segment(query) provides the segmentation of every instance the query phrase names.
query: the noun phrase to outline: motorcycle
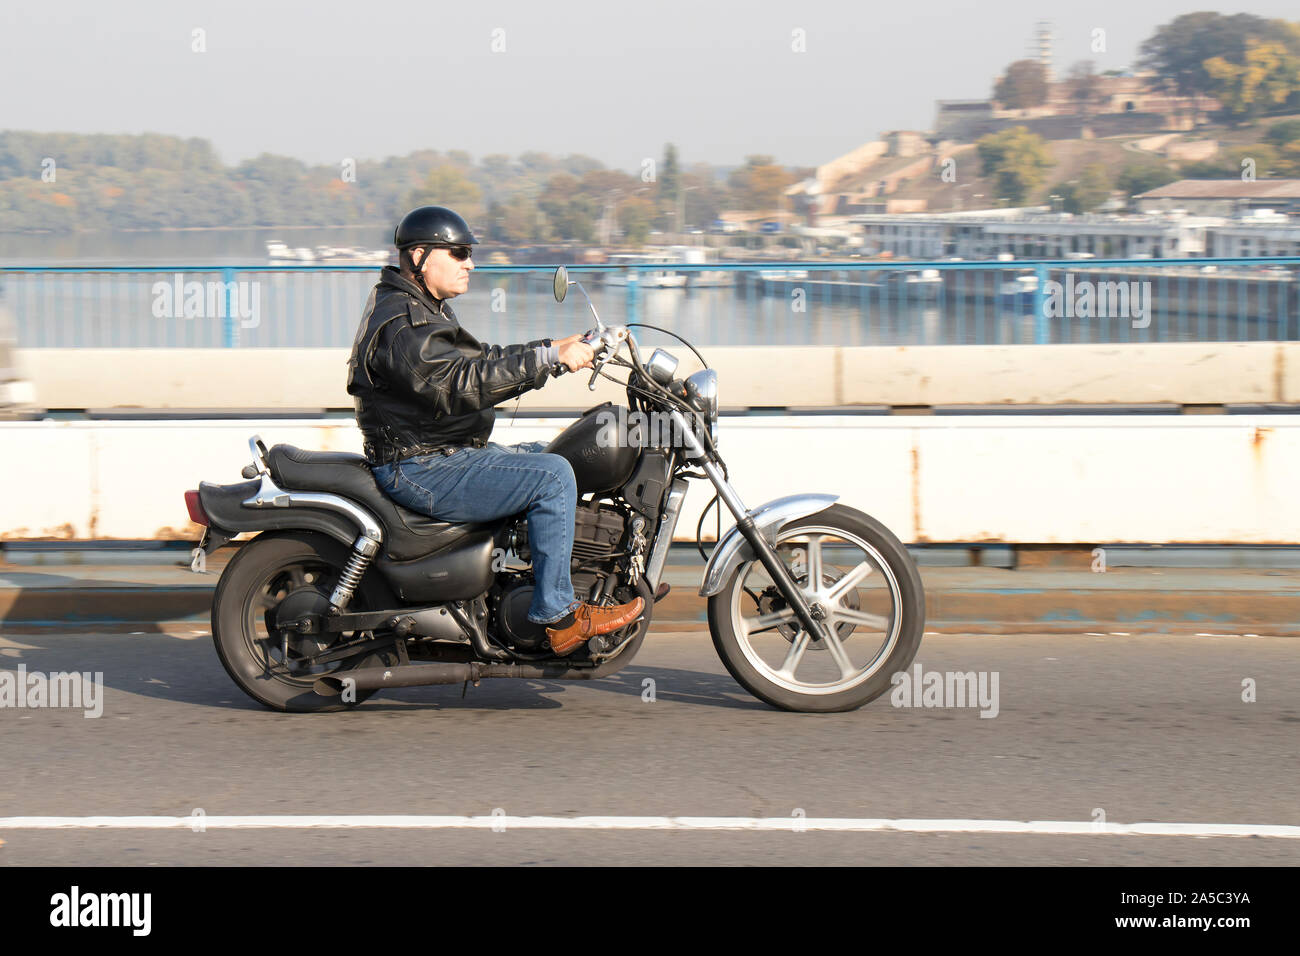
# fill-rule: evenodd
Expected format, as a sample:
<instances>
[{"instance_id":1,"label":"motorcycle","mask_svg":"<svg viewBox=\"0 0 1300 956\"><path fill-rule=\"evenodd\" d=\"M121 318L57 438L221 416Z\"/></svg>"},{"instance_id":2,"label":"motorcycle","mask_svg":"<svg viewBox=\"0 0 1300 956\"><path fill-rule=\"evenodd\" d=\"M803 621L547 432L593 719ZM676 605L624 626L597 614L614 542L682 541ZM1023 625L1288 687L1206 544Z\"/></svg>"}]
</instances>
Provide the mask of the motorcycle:
<instances>
[{"instance_id":1,"label":"motorcycle","mask_svg":"<svg viewBox=\"0 0 1300 956\"><path fill-rule=\"evenodd\" d=\"M185 495L191 518L205 528L194 560L200 561L244 532L257 533L228 562L215 589L211 620L215 649L228 675L253 699L281 711L334 711L356 706L383 688L463 683L495 678L590 680L612 675L633 661L650 628L667 558L690 480L707 480L717 490L697 525L697 548L704 517L720 501L736 520L708 557L701 586L713 643L729 673L750 693L776 708L807 712L850 711L880 696L914 659L924 630L925 602L921 578L905 546L880 522L829 494L794 494L748 509L732 486L718 447L718 380L692 344L674 334L706 367L680 380L676 357L659 348L645 362L630 326L605 326L583 287L560 266L552 285L557 302L577 287L596 320L591 391L602 376L626 387L627 406L604 403L585 412L545 448L572 463L579 496L573 539L571 576L577 593L598 606L645 598L642 618L616 632L592 638L566 658L552 653L544 628L526 619L534 585L525 515L479 524L450 524L405 509L381 491L362 455L310 451L250 438L253 461L236 484L203 483ZM625 382L610 372L627 369Z\"/></svg>"}]
</instances>

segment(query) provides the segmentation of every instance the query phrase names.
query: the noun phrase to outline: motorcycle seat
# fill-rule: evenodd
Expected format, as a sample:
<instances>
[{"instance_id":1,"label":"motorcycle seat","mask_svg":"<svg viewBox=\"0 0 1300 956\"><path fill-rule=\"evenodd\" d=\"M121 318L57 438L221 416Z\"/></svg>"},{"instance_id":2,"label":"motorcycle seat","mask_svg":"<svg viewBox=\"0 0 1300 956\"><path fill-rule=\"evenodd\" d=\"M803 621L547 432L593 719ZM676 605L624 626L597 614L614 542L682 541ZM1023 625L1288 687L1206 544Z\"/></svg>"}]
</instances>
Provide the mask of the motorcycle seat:
<instances>
[{"instance_id":1,"label":"motorcycle seat","mask_svg":"<svg viewBox=\"0 0 1300 956\"><path fill-rule=\"evenodd\" d=\"M494 534L505 524L505 519L483 524L463 524L441 521L405 508L391 498L378 486L366 457L352 453L309 451L286 444L276 444L268 450L267 461L272 477L281 488L293 490L330 492L353 500L374 514L385 530L384 556L393 561L404 561L446 550L468 537L486 531Z\"/></svg>"}]
</instances>

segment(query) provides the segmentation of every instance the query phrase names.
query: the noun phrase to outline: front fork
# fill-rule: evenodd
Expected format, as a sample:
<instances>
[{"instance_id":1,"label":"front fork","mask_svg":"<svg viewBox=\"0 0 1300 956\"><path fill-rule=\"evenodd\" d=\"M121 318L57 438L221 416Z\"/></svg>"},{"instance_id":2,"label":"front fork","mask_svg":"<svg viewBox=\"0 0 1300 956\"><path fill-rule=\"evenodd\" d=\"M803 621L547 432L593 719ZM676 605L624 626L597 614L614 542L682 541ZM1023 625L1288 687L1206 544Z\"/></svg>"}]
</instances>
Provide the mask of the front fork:
<instances>
[{"instance_id":1,"label":"front fork","mask_svg":"<svg viewBox=\"0 0 1300 956\"><path fill-rule=\"evenodd\" d=\"M709 459L691 424L679 410L674 409L672 413L678 430L692 456L700 460L702 469L717 489L720 497L734 517L738 531L748 543L803 627L814 641L822 641L827 636L820 622L825 613L820 609L810 606L801 590L794 581L772 545L757 527L750 513L716 464ZM810 582L810 586L817 587L821 582Z\"/></svg>"}]
</instances>

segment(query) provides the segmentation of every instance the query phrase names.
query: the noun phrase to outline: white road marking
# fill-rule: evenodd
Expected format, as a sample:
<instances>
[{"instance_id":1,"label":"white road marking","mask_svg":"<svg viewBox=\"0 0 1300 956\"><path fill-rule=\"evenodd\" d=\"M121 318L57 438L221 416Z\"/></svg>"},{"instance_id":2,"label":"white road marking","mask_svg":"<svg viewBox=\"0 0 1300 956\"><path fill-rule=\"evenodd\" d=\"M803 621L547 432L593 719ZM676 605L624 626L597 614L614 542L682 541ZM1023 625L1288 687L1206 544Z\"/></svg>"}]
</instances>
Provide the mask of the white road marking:
<instances>
[{"instance_id":1,"label":"white road marking","mask_svg":"<svg viewBox=\"0 0 1300 956\"><path fill-rule=\"evenodd\" d=\"M326 829L350 828L443 829L622 830L715 830L958 833L1208 837L1260 837L1300 839L1300 826L1214 823L1099 823L1088 821L1030 821L958 819L875 819L871 818L599 816L560 817L546 816L316 815L219 816L203 815L191 817L161 816L95 816L73 817L35 816L0 818L0 830L93 829Z\"/></svg>"}]
</instances>

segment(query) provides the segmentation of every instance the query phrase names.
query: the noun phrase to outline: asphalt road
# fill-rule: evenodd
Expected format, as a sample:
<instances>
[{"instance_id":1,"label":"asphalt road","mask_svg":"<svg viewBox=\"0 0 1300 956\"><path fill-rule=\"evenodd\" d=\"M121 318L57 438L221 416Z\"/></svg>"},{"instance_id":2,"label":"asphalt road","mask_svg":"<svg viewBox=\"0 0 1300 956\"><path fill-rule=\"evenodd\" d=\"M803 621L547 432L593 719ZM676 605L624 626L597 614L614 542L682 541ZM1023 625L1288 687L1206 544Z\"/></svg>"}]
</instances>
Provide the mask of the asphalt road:
<instances>
[{"instance_id":1,"label":"asphalt road","mask_svg":"<svg viewBox=\"0 0 1300 956\"><path fill-rule=\"evenodd\" d=\"M616 678L590 683L486 681L463 697L461 686L392 690L345 714L285 715L265 710L243 696L222 671L205 630L178 624L163 634L6 633L0 637L0 669L104 672L103 716L87 720L79 710L0 708L0 816L168 815L401 814L545 816L708 816L848 818L1094 821L1099 807L1109 823L1162 822L1300 826L1297 732L1300 728L1300 644L1293 638L1014 636L927 635L917 659L925 670L998 672L997 717L981 719L978 708L895 708L887 695L854 713L824 716L779 713L751 698L726 674L705 631L652 633L639 658ZM887 864L1239 865L1300 863L1300 840L1279 838L1020 834L535 830L487 830L0 830L0 865L504 864ZM1243 702L1243 679L1255 680L1256 702Z\"/></svg>"}]
</instances>

